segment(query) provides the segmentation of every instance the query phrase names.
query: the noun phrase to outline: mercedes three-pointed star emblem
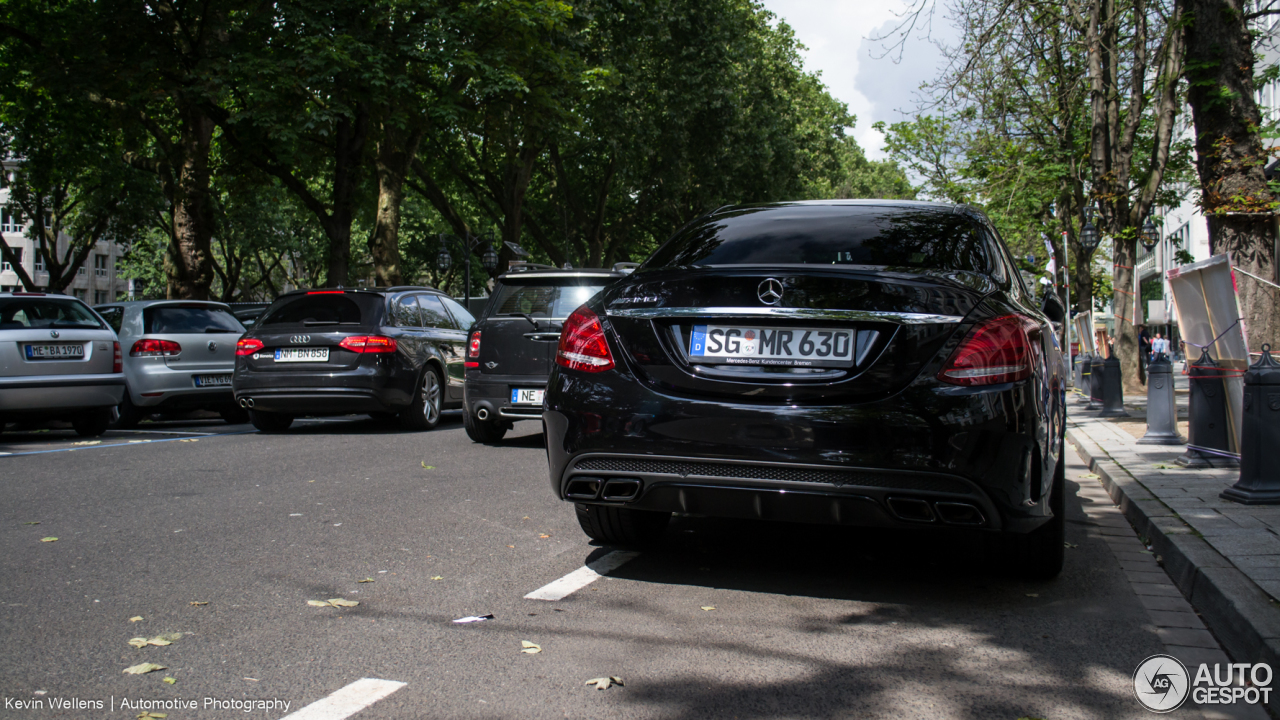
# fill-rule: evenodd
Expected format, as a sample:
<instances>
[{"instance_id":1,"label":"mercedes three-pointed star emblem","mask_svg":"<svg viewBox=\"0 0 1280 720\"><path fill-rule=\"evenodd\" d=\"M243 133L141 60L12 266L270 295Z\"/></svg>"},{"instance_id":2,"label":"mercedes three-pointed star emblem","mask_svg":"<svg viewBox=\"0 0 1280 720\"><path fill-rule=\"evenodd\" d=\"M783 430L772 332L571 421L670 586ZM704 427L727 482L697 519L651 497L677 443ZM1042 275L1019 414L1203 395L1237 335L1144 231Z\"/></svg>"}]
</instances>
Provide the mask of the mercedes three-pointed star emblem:
<instances>
[{"instance_id":1,"label":"mercedes three-pointed star emblem","mask_svg":"<svg viewBox=\"0 0 1280 720\"><path fill-rule=\"evenodd\" d=\"M782 299L784 288L782 282L774 278L769 278L761 282L758 288L758 295L761 302L767 305L775 305Z\"/></svg>"}]
</instances>

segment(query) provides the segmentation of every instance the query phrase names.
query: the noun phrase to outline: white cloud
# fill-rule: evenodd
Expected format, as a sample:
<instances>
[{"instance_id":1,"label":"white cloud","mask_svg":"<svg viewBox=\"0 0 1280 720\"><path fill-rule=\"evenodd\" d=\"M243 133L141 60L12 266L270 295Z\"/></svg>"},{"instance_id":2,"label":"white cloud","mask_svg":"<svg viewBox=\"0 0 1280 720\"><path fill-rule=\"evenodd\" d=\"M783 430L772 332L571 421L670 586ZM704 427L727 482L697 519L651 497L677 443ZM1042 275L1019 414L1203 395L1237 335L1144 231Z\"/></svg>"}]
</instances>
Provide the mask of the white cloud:
<instances>
[{"instance_id":1,"label":"white cloud","mask_svg":"<svg viewBox=\"0 0 1280 720\"><path fill-rule=\"evenodd\" d=\"M899 121L916 106L915 93L920 84L935 77L939 59L935 47L918 32L907 42L901 54L894 52L886 56L881 44L868 38L890 31L897 23L894 13L903 11L905 5L899 0L881 3L834 0L763 0L763 5L793 28L798 40L809 48L803 55L806 69L821 72L823 80L834 97L846 103L857 119L854 136L870 158L883 158L883 136L871 127L875 121ZM955 32L947 20L936 16L931 29L932 37L952 38Z\"/></svg>"}]
</instances>

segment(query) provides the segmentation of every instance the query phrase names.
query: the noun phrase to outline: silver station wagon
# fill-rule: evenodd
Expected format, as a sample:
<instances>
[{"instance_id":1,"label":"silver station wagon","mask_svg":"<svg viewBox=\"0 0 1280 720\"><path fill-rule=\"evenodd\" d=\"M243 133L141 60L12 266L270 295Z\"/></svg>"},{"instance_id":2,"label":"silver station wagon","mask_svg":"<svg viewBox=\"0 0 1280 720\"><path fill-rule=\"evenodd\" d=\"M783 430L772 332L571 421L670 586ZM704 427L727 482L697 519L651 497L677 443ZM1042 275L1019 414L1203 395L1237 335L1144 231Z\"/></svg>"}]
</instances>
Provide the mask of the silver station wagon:
<instances>
[{"instance_id":1,"label":"silver station wagon","mask_svg":"<svg viewBox=\"0 0 1280 720\"><path fill-rule=\"evenodd\" d=\"M44 293L0 292L0 430L9 422L60 419L70 421L79 435L98 436L108 428L113 407L121 401L125 384L120 346L115 333L87 305L73 297Z\"/></svg>"},{"instance_id":2,"label":"silver station wagon","mask_svg":"<svg viewBox=\"0 0 1280 720\"><path fill-rule=\"evenodd\" d=\"M180 412L201 409L218 412L228 423L248 422L248 413L234 404L231 386L237 341L245 330L228 305L216 302L183 300L152 300L113 303L96 306L95 310L117 331L124 354L124 372L127 389L119 404L115 426L125 428L134 426L147 415L157 412Z\"/></svg>"}]
</instances>

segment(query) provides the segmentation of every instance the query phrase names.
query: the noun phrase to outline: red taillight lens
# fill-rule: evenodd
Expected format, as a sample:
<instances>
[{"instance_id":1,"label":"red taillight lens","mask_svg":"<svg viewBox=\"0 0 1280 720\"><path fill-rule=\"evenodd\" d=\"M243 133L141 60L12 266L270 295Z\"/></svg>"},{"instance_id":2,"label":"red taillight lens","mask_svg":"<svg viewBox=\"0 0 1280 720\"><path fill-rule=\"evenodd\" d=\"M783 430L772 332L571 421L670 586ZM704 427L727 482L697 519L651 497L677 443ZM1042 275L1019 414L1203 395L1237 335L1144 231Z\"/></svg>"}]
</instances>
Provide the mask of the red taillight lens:
<instances>
[{"instance_id":1,"label":"red taillight lens","mask_svg":"<svg viewBox=\"0 0 1280 720\"><path fill-rule=\"evenodd\" d=\"M397 351L397 342L393 337L376 336L352 336L345 338L339 342L339 347L357 353L393 353Z\"/></svg>"},{"instance_id":2,"label":"red taillight lens","mask_svg":"<svg viewBox=\"0 0 1280 720\"><path fill-rule=\"evenodd\" d=\"M615 365L599 317L584 305L575 310L565 321L560 337L556 360L557 364L570 369L588 372L600 372L612 369Z\"/></svg>"},{"instance_id":3,"label":"red taillight lens","mask_svg":"<svg viewBox=\"0 0 1280 720\"><path fill-rule=\"evenodd\" d=\"M481 331L476 331L471 333L469 340L467 358L474 360L478 360L480 353L481 335Z\"/></svg>"},{"instance_id":4,"label":"red taillight lens","mask_svg":"<svg viewBox=\"0 0 1280 720\"><path fill-rule=\"evenodd\" d=\"M263 342L257 339L251 338L242 338L237 342L236 351L236 356L246 356L251 355L260 350L264 347Z\"/></svg>"},{"instance_id":5,"label":"red taillight lens","mask_svg":"<svg viewBox=\"0 0 1280 720\"><path fill-rule=\"evenodd\" d=\"M965 386L991 385L1025 379L1031 376L1035 354L1030 336L1039 336L1039 325L1033 320L1019 315L1008 315L991 319L976 326L954 352L937 377L943 382Z\"/></svg>"},{"instance_id":6,"label":"red taillight lens","mask_svg":"<svg viewBox=\"0 0 1280 720\"><path fill-rule=\"evenodd\" d=\"M122 373L122 352L119 341L115 341L113 344L113 366L112 373Z\"/></svg>"},{"instance_id":7,"label":"red taillight lens","mask_svg":"<svg viewBox=\"0 0 1280 720\"><path fill-rule=\"evenodd\" d=\"M175 356L181 353L181 347L179 343L173 341L156 339L140 339L133 344L129 353L131 357L164 357Z\"/></svg>"}]
</instances>

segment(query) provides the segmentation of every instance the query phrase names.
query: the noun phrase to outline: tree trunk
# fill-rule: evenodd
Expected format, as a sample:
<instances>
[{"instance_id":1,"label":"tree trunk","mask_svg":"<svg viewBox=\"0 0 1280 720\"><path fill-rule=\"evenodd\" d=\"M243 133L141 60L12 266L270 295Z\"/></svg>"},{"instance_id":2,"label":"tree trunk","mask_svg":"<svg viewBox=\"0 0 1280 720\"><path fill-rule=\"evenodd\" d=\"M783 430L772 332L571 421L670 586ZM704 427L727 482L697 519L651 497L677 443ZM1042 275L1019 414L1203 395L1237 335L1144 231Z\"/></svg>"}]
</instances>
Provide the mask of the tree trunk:
<instances>
[{"instance_id":1,"label":"tree trunk","mask_svg":"<svg viewBox=\"0 0 1280 720\"><path fill-rule=\"evenodd\" d=\"M401 257L398 242L398 233L401 221L401 210L404 194L404 182L422 135L419 131L408 132L384 122L377 148L375 167L378 183L378 201L374 232L368 245L373 258L376 285L389 286L402 284Z\"/></svg>"},{"instance_id":2,"label":"tree trunk","mask_svg":"<svg viewBox=\"0 0 1280 720\"><path fill-rule=\"evenodd\" d=\"M1209 221L1210 247L1213 254L1229 253L1235 266L1272 282L1277 282L1274 195L1270 192L1263 172L1267 159L1259 133L1261 120L1255 100L1253 79L1254 49L1241 0L1178 0L1188 18L1185 35L1188 94L1196 132L1196 164L1202 188L1201 206ZM1280 290L1238 273L1236 283L1250 349L1256 351L1264 342L1280 347Z\"/></svg>"},{"instance_id":3,"label":"tree trunk","mask_svg":"<svg viewBox=\"0 0 1280 720\"><path fill-rule=\"evenodd\" d=\"M369 125L369 113L367 105L361 102L356 104L354 118L341 117L335 126L334 164L332 194L332 212L321 220L329 243L329 249L325 283L327 287L346 286L349 282L351 224L354 217L356 193L359 185Z\"/></svg>"},{"instance_id":4,"label":"tree trunk","mask_svg":"<svg viewBox=\"0 0 1280 720\"><path fill-rule=\"evenodd\" d=\"M172 200L173 206L172 263L170 267L169 298L207 300L213 277L211 244L212 236L213 214L209 196L210 171L209 166L210 149L215 125L211 118L193 107L182 108L179 144L181 160Z\"/></svg>"},{"instance_id":5,"label":"tree trunk","mask_svg":"<svg viewBox=\"0 0 1280 720\"><path fill-rule=\"evenodd\" d=\"M1113 277L1113 293L1112 304L1115 327L1115 355L1120 359L1124 390L1126 394L1143 392L1143 386L1140 378L1138 341L1135 323L1135 295L1134 284L1137 242L1134 237L1122 236L1116 238Z\"/></svg>"}]
</instances>

